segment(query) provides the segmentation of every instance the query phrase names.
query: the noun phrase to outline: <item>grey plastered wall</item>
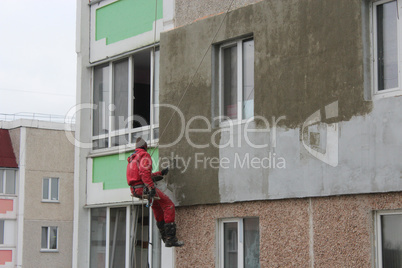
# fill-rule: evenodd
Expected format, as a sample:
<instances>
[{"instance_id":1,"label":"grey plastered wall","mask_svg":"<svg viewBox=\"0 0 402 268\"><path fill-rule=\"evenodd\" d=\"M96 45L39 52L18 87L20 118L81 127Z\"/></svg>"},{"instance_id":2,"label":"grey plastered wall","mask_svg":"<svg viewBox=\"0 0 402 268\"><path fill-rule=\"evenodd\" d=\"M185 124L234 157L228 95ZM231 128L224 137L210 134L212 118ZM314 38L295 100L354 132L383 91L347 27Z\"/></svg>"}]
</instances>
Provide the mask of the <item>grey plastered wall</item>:
<instances>
[{"instance_id":1,"label":"grey plastered wall","mask_svg":"<svg viewBox=\"0 0 402 268\"><path fill-rule=\"evenodd\" d=\"M24 267L43 267L47 266L58 267L64 267L71 266L72 260L72 244L73 222L74 196L74 145L68 140L64 131L47 129L26 128L26 160L25 185L23 186L25 190L24 223L24 244L23 259ZM41 226L57 226L59 229L58 252L54 253L46 253L40 252L41 242ZM55 177L59 178L59 202L55 203L50 203L42 202L42 192L43 178L48 177Z\"/></svg>"},{"instance_id":2,"label":"grey plastered wall","mask_svg":"<svg viewBox=\"0 0 402 268\"><path fill-rule=\"evenodd\" d=\"M197 0L175 0L175 26L178 27L191 23L198 19L213 15L219 14L227 11L236 9L252 3L260 2L262 0L205 0L201 1Z\"/></svg>"},{"instance_id":3,"label":"grey plastered wall","mask_svg":"<svg viewBox=\"0 0 402 268\"><path fill-rule=\"evenodd\" d=\"M252 140L259 144L269 144L265 149L255 149L244 142L243 127L228 134L223 132L216 133L217 127L202 133L189 133L190 139L198 144L209 144L208 148L198 149L191 146L185 136L180 136L181 124L179 115L161 107L160 123L161 131L160 144L167 144L179 138L179 142L173 146L160 149L160 157L179 156L191 162L188 168L177 168L170 173L169 182L175 191L176 204L183 205L266 199L394 191L402 188L401 175L402 165L399 160L402 155L400 133L401 113L401 98L396 98L368 101L366 96L370 94L367 60L370 46L367 36L367 23L364 5L359 0L349 1L271 1L267 0L198 21L161 34L161 53L160 102L179 106L187 124L193 116L203 116L211 122L214 115L216 99L214 76L213 51L208 45L252 34L255 42L255 115L265 118L271 123L269 127L259 119L254 122L256 128L269 129L269 133L250 134ZM248 154L250 158L256 157L260 159L274 155L285 160L287 166L283 169L265 168L213 168L196 165L195 157L197 153L209 157L228 158L231 163L236 162L236 155L242 159ZM337 162L335 168L312 156L306 149L325 146L328 127L334 127L336 131ZM321 123L315 134L302 127L308 118L316 112L320 115ZM211 138L221 145L234 136L240 145L219 149L212 145ZM206 129L206 123L200 119L192 123L191 128ZM335 113L330 111L324 109L333 103L336 107ZM272 122L273 116L276 120L283 116L274 130ZM309 136L308 142L302 139L305 135Z\"/></svg>"},{"instance_id":4,"label":"grey plastered wall","mask_svg":"<svg viewBox=\"0 0 402 268\"><path fill-rule=\"evenodd\" d=\"M71 267L72 261L72 243L73 221L47 221L25 220L24 227L24 232L29 235L29 239L24 239L24 249L30 249L24 251L24 267L30 268L45 267L63 268L67 267ZM42 226L58 226L58 248L57 252L41 252L41 230Z\"/></svg>"}]
</instances>

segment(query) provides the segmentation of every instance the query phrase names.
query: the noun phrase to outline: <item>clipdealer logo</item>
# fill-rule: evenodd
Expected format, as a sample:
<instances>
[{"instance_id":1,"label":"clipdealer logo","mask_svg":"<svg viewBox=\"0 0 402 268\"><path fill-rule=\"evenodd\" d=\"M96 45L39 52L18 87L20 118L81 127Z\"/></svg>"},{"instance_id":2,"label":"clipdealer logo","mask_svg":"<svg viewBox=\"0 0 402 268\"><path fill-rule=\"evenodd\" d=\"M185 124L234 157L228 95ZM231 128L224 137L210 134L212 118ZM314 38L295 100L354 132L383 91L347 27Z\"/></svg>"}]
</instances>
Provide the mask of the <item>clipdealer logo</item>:
<instances>
[{"instance_id":1,"label":"clipdealer logo","mask_svg":"<svg viewBox=\"0 0 402 268\"><path fill-rule=\"evenodd\" d=\"M316 111L307 118L302 125L301 134L301 139L303 146L307 152L317 159L333 167L338 166L338 150L339 128L338 123L331 123L331 119L338 117L338 101L335 101ZM185 137L189 145L195 148L205 148L211 146L221 149L229 147L233 148L237 146L242 146L241 140L237 141L240 144L235 144L236 129L241 125L235 124L229 120L227 126L223 129L214 130L212 126L214 122L221 118L214 118L212 123L207 117L199 116L194 117L186 123L184 115L179 108L167 104L159 105L172 109L178 113L181 123L181 129L179 137L173 142L162 146L169 149ZM272 121L272 125L263 117L255 116L260 120L265 123L266 128L260 129L254 129L249 125L254 119L249 119L245 125L243 130L238 129L237 131L243 134L247 145L255 149L267 148L269 143L259 144L254 144L249 138L249 133L254 132L271 133L270 143L273 148L276 148L277 139L277 135L276 131L278 122L286 119L286 116L282 116L277 119L273 116ZM198 144L194 143L190 138L190 133L195 132L212 132L210 143ZM82 142L76 139L72 132L66 129L66 135L70 142L81 148L91 149L93 145L92 141ZM73 107L67 115L71 117L81 110L93 110L97 108L96 105L87 103ZM229 139L221 144L215 140L216 135L224 131L229 132ZM126 126L129 122L133 121L143 123L138 116L135 115L126 119L122 118L122 126ZM193 128L191 124L196 120L203 121L205 124L204 128L199 129ZM134 144L126 144L128 145L119 147L119 152L124 153L128 148L132 149ZM251 161L255 164L256 158L247 155L245 159L240 161L240 163ZM263 159L262 164L271 163L270 160ZM269 157L278 157L275 153ZM212 157L212 164L216 160ZM124 156L119 160L125 160ZM239 160L238 157L233 160Z\"/></svg>"}]
</instances>

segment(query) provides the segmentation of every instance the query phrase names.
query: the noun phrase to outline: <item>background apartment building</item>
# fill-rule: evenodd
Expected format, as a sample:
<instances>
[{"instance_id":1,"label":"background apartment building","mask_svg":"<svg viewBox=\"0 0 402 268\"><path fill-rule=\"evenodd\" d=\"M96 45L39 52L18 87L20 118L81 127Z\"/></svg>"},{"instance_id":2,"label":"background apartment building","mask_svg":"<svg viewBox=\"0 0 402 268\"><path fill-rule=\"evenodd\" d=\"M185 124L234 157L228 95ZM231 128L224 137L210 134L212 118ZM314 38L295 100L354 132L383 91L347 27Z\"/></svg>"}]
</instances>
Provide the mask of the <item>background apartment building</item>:
<instances>
[{"instance_id":1,"label":"background apartment building","mask_svg":"<svg viewBox=\"0 0 402 268\"><path fill-rule=\"evenodd\" d=\"M78 1L78 103L84 106L79 112L78 142L82 145L76 152L76 181L74 267L128 267L139 259L138 246L143 249L145 240L137 238L141 206L139 200L131 199L125 178L126 159L137 136L145 138L153 148L151 154L161 165L168 163L171 168L167 181L159 185L176 203L178 235L187 245L168 251L156 241L147 248L148 262L154 267L398 267L401 263L402 248L401 147L400 129L401 117L401 23L398 15L402 2L357 0L333 1L291 1L253 0L197 1L166 0L155 1L106 0L102 1ZM149 226L150 239L159 240L152 222Z\"/></svg>"},{"instance_id":2,"label":"background apartment building","mask_svg":"<svg viewBox=\"0 0 402 268\"><path fill-rule=\"evenodd\" d=\"M67 139L66 132L73 136L71 127L61 123L50 122L35 120L20 119L15 121L0 121L1 155L0 182L0 200L1 204L0 215L0 267L71 267L72 259L73 206L74 190L73 178L74 170L74 144ZM68 126L70 131L65 131Z\"/></svg>"}]
</instances>

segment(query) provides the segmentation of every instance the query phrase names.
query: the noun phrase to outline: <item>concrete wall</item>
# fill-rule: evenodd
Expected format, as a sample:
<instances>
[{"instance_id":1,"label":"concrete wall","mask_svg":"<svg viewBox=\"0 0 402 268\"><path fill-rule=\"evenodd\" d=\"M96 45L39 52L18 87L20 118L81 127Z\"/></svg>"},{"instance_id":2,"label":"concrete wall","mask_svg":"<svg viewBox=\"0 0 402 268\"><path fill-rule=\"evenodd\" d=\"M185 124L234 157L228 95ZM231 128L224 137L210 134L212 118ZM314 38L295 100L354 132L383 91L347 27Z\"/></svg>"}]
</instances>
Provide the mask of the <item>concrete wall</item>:
<instances>
[{"instance_id":1,"label":"concrete wall","mask_svg":"<svg viewBox=\"0 0 402 268\"><path fill-rule=\"evenodd\" d=\"M218 219L234 217L259 217L260 239L260 267L374 267L374 223L373 210L396 209L402 208L402 193L389 193L348 196L328 197L246 202L231 204L205 205L177 208L178 238L186 242L186 246L176 249L176 267L215 267L216 255L216 223Z\"/></svg>"},{"instance_id":2,"label":"concrete wall","mask_svg":"<svg viewBox=\"0 0 402 268\"><path fill-rule=\"evenodd\" d=\"M160 149L160 156L173 158L172 154L189 162L187 169L176 164L169 177L169 183L174 191L176 204L185 205L269 199L381 192L402 190L400 175L402 150L399 137L401 117L401 98L393 98L371 101L370 66L366 58L370 53L370 44L366 35L368 26L366 1L275 1L265 0L218 15L198 20L190 24L186 24L192 19L198 19L194 12L188 17L175 13L184 26L161 34L161 65L171 68L161 68L160 85L160 102L178 106L183 116L184 126L178 113L174 114L171 109L161 108L160 119L161 133L168 129L160 138L160 144L165 145L178 140L176 145ZM265 133L248 133L253 144L267 146L259 150L246 143L244 132L245 124L223 133L216 125L208 130L207 124L212 122L217 113L218 95L217 91L216 52L210 45L252 34L255 44L254 82L255 86L254 114L267 120L268 124L259 118L251 122L247 128L265 130ZM196 116L203 116L205 120L197 119L191 123L190 128L206 130L198 133L189 133L187 138L181 131ZM224 10L213 0L202 12L208 15ZM176 0L176 11L188 9L192 5ZM251 166L251 159L266 161L264 166ZM203 149L196 148L189 143L189 138L194 143L206 145ZM234 145L219 149L213 143L222 146L229 143L231 138ZM271 164L274 160L283 162L282 168ZM223 167L218 162L224 158L230 164ZM248 166L238 165L248 157ZM312 119L316 119L320 123L313 126ZM211 159L218 161L211 165Z\"/></svg>"},{"instance_id":3,"label":"concrete wall","mask_svg":"<svg viewBox=\"0 0 402 268\"><path fill-rule=\"evenodd\" d=\"M72 238L73 224L72 220L67 221L61 220L62 221L52 220L41 220L40 221L36 220L25 220L24 229L25 236L24 245L24 262L23 267L31 268L44 267L52 267L63 268L72 266ZM41 252L41 226L58 226L58 252Z\"/></svg>"},{"instance_id":4,"label":"concrete wall","mask_svg":"<svg viewBox=\"0 0 402 268\"><path fill-rule=\"evenodd\" d=\"M193 22L196 20L225 12L229 10L233 10L252 3L260 2L262 0L222 0L218 1L210 0L203 1L191 0L176 0L175 9L175 26L180 27Z\"/></svg>"},{"instance_id":5,"label":"concrete wall","mask_svg":"<svg viewBox=\"0 0 402 268\"><path fill-rule=\"evenodd\" d=\"M25 171L25 184L23 185L25 194L24 219L24 238L23 263L24 267L43 267L47 266L58 267L66 267L71 266L72 260L72 243L73 221L74 195L73 173L74 169L74 145L67 140L65 132L58 130L26 128ZM59 236L57 253L46 253L40 252L41 244L41 226L59 226L58 233ZM59 177L59 202L53 203L42 202L42 191L43 177Z\"/></svg>"}]
</instances>

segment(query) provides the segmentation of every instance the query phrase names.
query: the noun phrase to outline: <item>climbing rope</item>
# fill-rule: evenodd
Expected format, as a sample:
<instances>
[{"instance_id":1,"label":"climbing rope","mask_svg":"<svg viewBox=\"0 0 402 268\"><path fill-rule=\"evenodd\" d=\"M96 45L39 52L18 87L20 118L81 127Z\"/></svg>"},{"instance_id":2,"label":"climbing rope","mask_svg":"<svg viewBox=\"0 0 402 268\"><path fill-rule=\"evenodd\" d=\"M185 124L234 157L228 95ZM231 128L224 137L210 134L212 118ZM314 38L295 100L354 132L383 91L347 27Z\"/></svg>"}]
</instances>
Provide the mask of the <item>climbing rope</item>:
<instances>
[{"instance_id":1,"label":"climbing rope","mask_svg":"<svg viewBox=\"0 0 402 268\"><path fill-rule=\"evenodd\" d=\"M180 107L181 104L190 87L204 60L216 38L233 4L234 0L231 0L230 4L227 9L222 19L218 28L203 55L202 58L184 91L176 106L176 107ZM143 259L143 250L144 228L144 194L142 197L141 208L142 206L141 215L141 258L140 262L141 267L143 267L142 263ZM159 136L158 142L156 143L155 150L152 151L150 155L152 157L153 154L160 145L159 139L164 135L174 116L177 111L175 109L168 121L165 128ZM156 46L154 45L152 50L154 55L152 56L153 62L153 69L152 76L153 86L155 89L155 64ZM155 0L155 19L154 36L153 45L156 41L157 25L157 0ZM151 213L151 208L155 199L151 197L151 200L148 200L149 213L148 217L150 218ZM158 192L156 194L159 199ZM147 242L152 245L150 241ZM133 203L134 205L134 198ZM135 251L135 244L134 249ZM135 266L134 264L131 265ZM136 241L136 239L133 240Z\"/></svg>"}]
</instances>

